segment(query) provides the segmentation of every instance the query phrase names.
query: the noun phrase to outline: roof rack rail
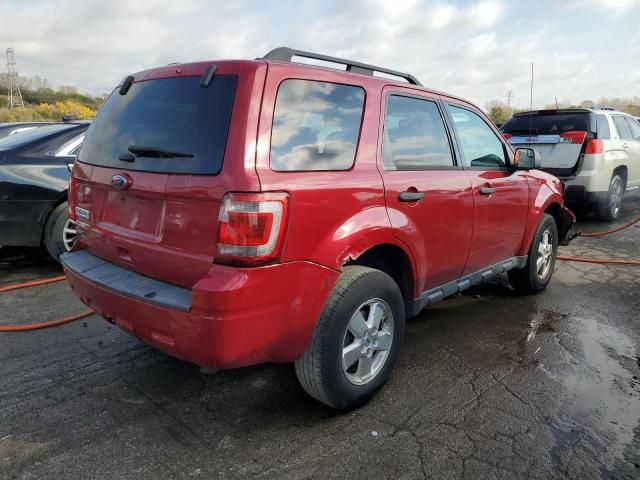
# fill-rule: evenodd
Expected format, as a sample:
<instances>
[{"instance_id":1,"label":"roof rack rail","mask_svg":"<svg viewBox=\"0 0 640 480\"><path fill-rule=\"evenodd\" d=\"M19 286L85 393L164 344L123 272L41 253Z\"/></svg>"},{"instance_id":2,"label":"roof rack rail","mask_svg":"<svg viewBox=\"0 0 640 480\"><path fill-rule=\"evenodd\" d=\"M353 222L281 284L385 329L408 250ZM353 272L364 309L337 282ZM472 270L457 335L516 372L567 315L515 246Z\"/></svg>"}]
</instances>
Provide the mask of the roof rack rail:
<instances>
[{"instance_id":1,"label":"roof rack rail","mask_svg":"<svg viewBox=\"0 0 640 480\"><path fill-rule=\"evenodd\" d=\"M613 111L617 110L615 108L601 105L593 105L591 108L594 110L604 110Z\"/></svg>"},{"instance_id":2,"label":"roof rack rail","mask_svg":"<svg viewBox=\"0 0 640 480\"><path fill-rule=\"evenodd\" d=\"M375 72L383 73L405 79L409 83L413 85L422 86L418 79L410 74L363 63L315 53L298 50L286 47L279 47L269 52L261 58L265 60L271 60L285 62L291 62L294 56L318 60L345 65L348 72L366 75L373 76Z\"/></svg>"}]
</instances>

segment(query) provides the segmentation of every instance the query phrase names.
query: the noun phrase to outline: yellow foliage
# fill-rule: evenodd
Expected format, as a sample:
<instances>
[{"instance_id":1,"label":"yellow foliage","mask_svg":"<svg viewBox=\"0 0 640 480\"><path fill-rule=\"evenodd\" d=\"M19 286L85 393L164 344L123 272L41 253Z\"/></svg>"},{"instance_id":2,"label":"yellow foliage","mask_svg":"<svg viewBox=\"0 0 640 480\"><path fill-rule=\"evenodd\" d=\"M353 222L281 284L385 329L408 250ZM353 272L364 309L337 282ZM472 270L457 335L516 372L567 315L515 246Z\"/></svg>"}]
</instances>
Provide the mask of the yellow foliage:
<instances>
[{"instance_id":1,"label":"yellow foliage","mask_svg":"<svg viewBox=\"0 0 640 480\"><path fill-rule=\"evenodd\" d=\"M50 120L61 121L64 115L69 115L79 120L93 119L96 113L94 110L72 100L66 100L54 104L42 103L37 106L28 106L23 109L21 108L10 109L6 108L0 108L0 122L30 121L37 120Z\"/></svg>"}]
</instances>

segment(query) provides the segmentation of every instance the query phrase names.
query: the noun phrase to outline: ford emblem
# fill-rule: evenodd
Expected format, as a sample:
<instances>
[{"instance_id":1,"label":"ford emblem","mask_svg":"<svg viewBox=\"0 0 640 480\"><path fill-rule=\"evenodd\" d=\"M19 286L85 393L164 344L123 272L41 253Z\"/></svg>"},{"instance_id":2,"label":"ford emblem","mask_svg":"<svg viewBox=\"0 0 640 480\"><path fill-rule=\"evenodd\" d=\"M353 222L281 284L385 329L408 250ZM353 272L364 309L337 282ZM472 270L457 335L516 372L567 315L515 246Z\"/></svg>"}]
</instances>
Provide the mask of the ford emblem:
<instances>
[{"instance_id":1,"label":"ford emblem","mask_svg":"<svg viewBox=\"0 0 640 480\"><path fill-rule=\"evenodd\" d=\"M131 179L126 175L121 174L117 174L111 177L111 185L115 188L121 190L127 189L132 183Z\"/></svg>"}]
</instances>

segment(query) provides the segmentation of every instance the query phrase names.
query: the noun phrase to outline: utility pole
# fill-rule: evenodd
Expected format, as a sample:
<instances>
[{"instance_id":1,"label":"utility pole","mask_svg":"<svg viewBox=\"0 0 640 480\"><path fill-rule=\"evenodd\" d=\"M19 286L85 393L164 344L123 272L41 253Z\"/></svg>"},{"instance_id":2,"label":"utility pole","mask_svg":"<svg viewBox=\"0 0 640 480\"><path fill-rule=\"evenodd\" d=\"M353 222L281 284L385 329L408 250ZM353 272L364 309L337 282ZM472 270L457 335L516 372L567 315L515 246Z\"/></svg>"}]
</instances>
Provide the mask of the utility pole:
<instances>
[{"instance_id":1,"label":"utility pole","mask_svg":"<svg viewBox=\"0 0 640 480\"><path fill-rule=\"evenodd\" d=\"M507 97L507 105L510 109L511 105L511 101L513 96L513 92L512 90L508 90L506 95Z\"/></svg>"},{"instance_id":2,"label":"utility pole","mask_svg":"<svg viewBox=\"0 0 640 480\"><path fill-rule=\"evenodd\" d=\"M8 107L11 109L19 107L24 109L24 104L19 86L19 80L13 48L6 48L7 66L8 96Z\"/></svg>"}]
</instances>

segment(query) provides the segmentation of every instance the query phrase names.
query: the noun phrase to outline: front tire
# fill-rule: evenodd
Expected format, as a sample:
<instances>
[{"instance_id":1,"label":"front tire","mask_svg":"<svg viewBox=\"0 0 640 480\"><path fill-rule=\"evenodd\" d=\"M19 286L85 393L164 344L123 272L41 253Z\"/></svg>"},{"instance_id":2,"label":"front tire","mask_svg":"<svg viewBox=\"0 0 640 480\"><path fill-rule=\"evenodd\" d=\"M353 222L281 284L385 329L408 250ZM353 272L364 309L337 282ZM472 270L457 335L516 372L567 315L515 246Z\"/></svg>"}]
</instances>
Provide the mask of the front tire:
<instances>
[{"instance_id":1,"label":"front tire","mask_svg":"<svg viewBox=\"0 0 640 480\"><path fill-rule=\"evenodd\" d=\"M547 286L550 280L554 270L557 253L558 243L558 233L556 224L554 218L548 214L543 214L534 235L529 251L526 266L522 269L508 271L509 281L514 289L518 292L524 294L529 294L538 293L544 290Z\"/></svg>"},{"instance_id":2,"label":"front tire","mask_svg":"<svg viewBox=\"0 0 640 480\"><path fill-rule=\"evenodd\" d=\"M611 221L615 220L619 217L622 206L623 199L626 187L624 180L620 175L614 174L611 180L609 189L606 196L596 204L596 215L602 220L607 221Z\"/></svg>"},{"instance_id":3,"label":"front tire","mask_svg":"<svg viewBox=\"0 0 640 480\"><path fill-rule=\"evenodd\" d=\"M296 374L302 386L312 397L333 408L344 410L364 404L382 387L393 369L404 338L405 318L403 298L396 282L384 272L361 266L346 266L332 291L318 322L306 351L295 363Z\"/></svg>"},{"instance_id":4,"label":"front tire","mask_svg":"<svg viewBox=\"0 0 640 480\"><path fill-rule=\"evenodd\" d=\"M63 202L54 209L49 216L45 224L43 235L43 242L49 254L58 262L60 255L70 250L74 243L76 238L76 231L74 222L68 218L68 202Z\"/></svg>"}]
</instances>

